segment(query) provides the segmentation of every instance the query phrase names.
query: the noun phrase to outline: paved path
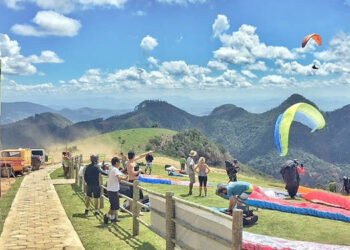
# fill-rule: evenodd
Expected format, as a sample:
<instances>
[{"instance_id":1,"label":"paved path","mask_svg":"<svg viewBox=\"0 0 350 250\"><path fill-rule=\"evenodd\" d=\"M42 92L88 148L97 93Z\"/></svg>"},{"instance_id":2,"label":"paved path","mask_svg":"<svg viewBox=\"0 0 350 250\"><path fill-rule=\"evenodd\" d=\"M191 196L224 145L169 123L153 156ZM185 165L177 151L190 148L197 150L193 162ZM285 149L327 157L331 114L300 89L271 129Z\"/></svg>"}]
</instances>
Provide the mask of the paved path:
<instances>
[{"instance_id":1,"label":"paved path","mask_svg":"<svg viewBox=\"0 0 350 250\"><path fill-rule=\"evenodd\" d=\"M25 177L15 198L8 216L5 222L4 228L0 238L0 249L68 249L84 249L82 244L69 219L68 218L51 181L49 174L60 166L55 165L33 172Z\"/></svg>"}]
</instances>

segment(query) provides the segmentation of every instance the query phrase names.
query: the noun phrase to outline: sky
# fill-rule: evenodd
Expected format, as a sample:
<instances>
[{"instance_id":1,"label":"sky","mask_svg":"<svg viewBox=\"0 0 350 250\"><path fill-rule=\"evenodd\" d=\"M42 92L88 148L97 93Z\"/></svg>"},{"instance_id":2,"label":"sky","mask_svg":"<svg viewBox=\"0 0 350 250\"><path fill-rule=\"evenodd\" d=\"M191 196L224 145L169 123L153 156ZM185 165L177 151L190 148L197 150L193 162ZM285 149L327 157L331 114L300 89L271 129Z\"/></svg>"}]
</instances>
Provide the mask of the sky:
<instances>
[{"instance_id":1,"label":"sky","mask_svg":"<svg viewBox=\"0 0 350 250\"><path fill-rule=\"evenodd\" d=\"M265 0L102 0L0 0L0 57L2 61L2 97L4 101L29 101L59 108L65 107L76 108L85 106L98 108L119 109L131 108L146 99L159 99L167 101L193 113L204 113L221 104L232 103L253 112L263 112L277 105L293 93L299 93L313 101L324 110L332 110L350 103L350 0L297 0L291 1ZM312 38L303 49L301 44L304 37L315 32L323 38L321 47ZM319 69L312 69L313 64Z\"/></svg>"}]
</instances>

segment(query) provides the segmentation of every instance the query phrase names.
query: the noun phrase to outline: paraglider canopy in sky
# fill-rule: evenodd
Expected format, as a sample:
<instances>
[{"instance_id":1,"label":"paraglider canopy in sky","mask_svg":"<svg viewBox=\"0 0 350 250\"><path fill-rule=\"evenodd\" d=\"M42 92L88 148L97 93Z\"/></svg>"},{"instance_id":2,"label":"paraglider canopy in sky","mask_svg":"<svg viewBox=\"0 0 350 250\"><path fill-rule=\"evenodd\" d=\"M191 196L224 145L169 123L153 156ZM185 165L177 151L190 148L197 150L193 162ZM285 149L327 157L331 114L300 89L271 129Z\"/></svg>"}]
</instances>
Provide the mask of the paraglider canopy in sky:
<instances>
[{"instance_id":1,"label":"paraglider canopy in sky","mask_svg":"<svg viewBox=\"0 0 350 250\"><path fill-rule=\"evenodd\" d=\"M315 40L318 45L321 46L322 44L322 39L320 35L314 33L314 34L307 35L306 38L305 36L302 42L302 48L304 48L309 41L311 39Z\"/></svg>"},{"instance_id":2,"label":"paraglider canopy in sky","mask_svg":"<svg viewBox=\"0 0 350 250\"><path fill-rule=\"evenodd\" d=\"M320 111L313 106L309 104L305 103L298 103L289 107L284 113L279 115L275 125L275 131L274 133L276 146L281 156L285 156L288 152L289 136L290 128L293 121L299 122L309 127L312 131L319 130L325 127L326 123L324 118Z\"/></svg>"}]
</instances>

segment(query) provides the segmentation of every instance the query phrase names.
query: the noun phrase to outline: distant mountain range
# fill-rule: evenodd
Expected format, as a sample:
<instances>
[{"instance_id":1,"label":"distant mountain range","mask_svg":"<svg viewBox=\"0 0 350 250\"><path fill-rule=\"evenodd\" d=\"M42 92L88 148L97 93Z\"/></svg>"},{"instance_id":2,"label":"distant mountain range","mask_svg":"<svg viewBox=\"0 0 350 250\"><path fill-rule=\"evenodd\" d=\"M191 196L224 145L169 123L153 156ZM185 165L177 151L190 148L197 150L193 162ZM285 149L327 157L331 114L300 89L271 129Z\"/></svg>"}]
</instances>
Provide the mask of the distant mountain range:
<instances>
[{"instance_id":1,"label":"distant mountain range","mask_svg":"<svg viewBox=\"0 0 350 250\"><path fill-rule=\"evenodd\" d=\"M127 109L110 110L112 109L98 109L88 108L70 109L66 108L58 110L45 106L29 102L20 102L6 103L6 102L2 104L2 113L1 120L2 124L9 124L29 117L34 115L48 112L55 113L59 114L74 122L86 121L95 119L100 118L106 119L107 118L115 115L119 115L131 111Z\"/></svg>"},{"instance_id":2,"label":"distant mountain range","mask_svg":"<svg viewBox=\"0 0 350 250\"><path fill-rule=\"evenodd\" d=\"M350 131L350 104L334 111L323 113L328 125L322 130L311 134L309 129L298 123L293 123L290 133L290 150L287 157L280 157L274 143L273 131L275 122L279 114L292 105L299 102L314 104L300 95L294 94L277 107L264 113L258 114L250 113L243 109L231 104L223 105L216 108L207 116L198 116L192 115L174 106L162 101L145 101L138 105L133 112L104 119L98 119L72 124L63 117L56 114L42 114L3 127L2 136L4 145L8 147L28 146L33 147L43 147L54 142L66 142L120 129L124 129L156 126L181 131L193 128L197 128L211 139L225 146L231 154L242 162L266 174L276 177L280 177L279 170L283 162L288 159L298 158L307 168L307 175L302 178L303 182L311 185L324 184L333 179L338 179L344 175L350 176ZM46 124L41 120L47 120Z\"/></svg>"}]
</instances>

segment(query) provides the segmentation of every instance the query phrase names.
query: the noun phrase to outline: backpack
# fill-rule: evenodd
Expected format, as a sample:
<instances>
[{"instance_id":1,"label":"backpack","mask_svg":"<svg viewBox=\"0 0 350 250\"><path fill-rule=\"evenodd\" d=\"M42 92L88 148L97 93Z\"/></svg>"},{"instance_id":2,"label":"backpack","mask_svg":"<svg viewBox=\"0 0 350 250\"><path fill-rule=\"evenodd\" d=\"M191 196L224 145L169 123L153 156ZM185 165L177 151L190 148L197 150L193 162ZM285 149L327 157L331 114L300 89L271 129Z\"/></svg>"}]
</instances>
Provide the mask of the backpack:
<instances>
[{"instance_id":1,"label":"backpack","mask_svg":"<svg viewBox=\"0 0 350 250\"><path fill-rule=\"evenodd\" d=\"M250 211L249 206L245 205L247 206L237 206L237 209L239 209L243 210L243 226L251 226L255 224L258 220L258 216L256 215L254 215L253 210L251 210Z\"/></svg>"},{"instance_id":2,"label":"backpack","mask_svg":"<svg viewBox=\"0 0 350 250\"><path fill-rule=\"evenodd\" d=\"M237 209L241 209L243 212L243 226L251 226L255 224L258 220L258 216L256 215L254 215L253 210L251 210L250 211L249 206L245 205L246 206L237 206ZM227 214L231 216L232 216L232 211L224 210L223 213Z\"/></svg>"}]
</instances>

